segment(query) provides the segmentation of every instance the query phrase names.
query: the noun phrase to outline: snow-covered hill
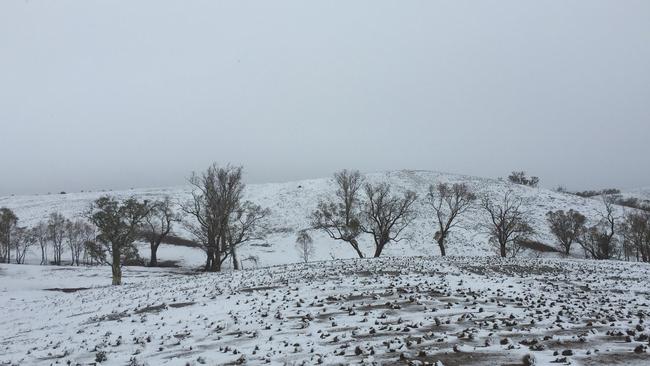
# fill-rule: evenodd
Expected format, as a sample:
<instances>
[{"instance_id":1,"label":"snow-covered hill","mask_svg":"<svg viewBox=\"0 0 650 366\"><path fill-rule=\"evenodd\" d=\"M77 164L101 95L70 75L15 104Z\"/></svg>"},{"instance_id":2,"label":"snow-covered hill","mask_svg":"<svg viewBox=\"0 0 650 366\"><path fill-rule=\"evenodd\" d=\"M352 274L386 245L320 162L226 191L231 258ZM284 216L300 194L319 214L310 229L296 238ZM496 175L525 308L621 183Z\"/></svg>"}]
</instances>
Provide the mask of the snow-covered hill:
<instances>
[{"instance_id":1,"label":"snow-covered hill","mask_svg":"<svg viewBox=\"0 0 650 366\"><path fill-rule=\"evenodd\" d=\"M635 198L642 201L650 201L650 187L642 187L640 188L632 189L621 192L621 196L624 198Z\"/></svg>"},{"instance_id":2,"label":"snow-covered hill","mask_svg":"<svg viewBox=\"0 0 650 366\"><path fill-rule=\"evenodd\" d=\"M420 196L416 206L420 214L406 234L410 235L411 240L389 245L384 252L388 256L419 255L438 255L438 250L433 241L435 231L430 210L424 199L430 185L438 182L467 183L479 194L501 196L508 190L527 199L527 206L537 231L535 239L548 244L555 243L546 226L545 213L550 210L567 209L577 209L591 220L596 220L603 203L596 199L588 199L539 188L533 188L517 185L501 180L424 171L392 171L381 173L366 174L366 179L371 182L390 182L396 191L413 190ZM330 178L324 178L283 183L259 184L248 185L245 192L246 198L271 209L270 226L276 229L283 229L269 236L265 242L252 244L242 248L240 258L252 255L259 257L259 266L298 262L299 258L294 246L296 232L309 226L308 215L315 208L319 198L332 192L334 188ZM41 220L45 220L50 213L57 211L70 218L82 216L92 201L107 194L122 198L134 196L140 199L156 199L168 195L176 202L183 202L189 198L190 186L138 189L119 191L0 197L0 207L10 207L20 217L19 225L32 225ZM481 224L485 222L485 214L478 206L471 208L462 220L462 225L452 232L448 245L448 255L494 255L494 250L488 243L485 231ZM345 243L333 241L321 233L312 233L316 249L315 259L354 258L354 254ZM159 259L179 259L186 265L199 265L203 260L203 253L199 250L166 246L161 248ZM365 254L371 255L371 238L367 236L360 241ZM180 226L176 229L179 235L187 235ZM623 208L617 208L618 214L623 214ZM33 252L32 258L36 261L37 253Z\"/></svg>"}]
</instances>

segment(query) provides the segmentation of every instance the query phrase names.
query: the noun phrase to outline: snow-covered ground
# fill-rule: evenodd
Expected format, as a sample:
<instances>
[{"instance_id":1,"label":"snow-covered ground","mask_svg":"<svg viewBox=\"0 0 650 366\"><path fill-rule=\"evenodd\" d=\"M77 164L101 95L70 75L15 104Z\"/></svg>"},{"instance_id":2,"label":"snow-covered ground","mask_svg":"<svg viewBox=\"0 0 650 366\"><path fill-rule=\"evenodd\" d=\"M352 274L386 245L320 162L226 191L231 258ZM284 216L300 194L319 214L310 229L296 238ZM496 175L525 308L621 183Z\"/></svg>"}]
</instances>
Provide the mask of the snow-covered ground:
<instances>
[{"instance_id":1,"label":"snow-covered ground","mask_svg":"<svg viewBox=\"0 0 650 366\"><path fill-rule=\"evenodd\" d=\"M553 254L528 253L524 258L502 260L495 257L482 225L486 217L479 207L472 207L448 241L448 258L416 256L438 256L433 240L434 226L424 198L430 185L438 182L467 183L480 195L502 196L508 190L527 199L527 208L537 232L534 239L552 245L555 241L546 228L545 213L550 210L577 208L593 222L602 208L599 200L516 185L499 180L421 171L399 171L366 175L368 182L388 181L398 190L413 189L421 198L416 204L419 216L406 233L411 239L386 247L385 258L357 260L346 244L333 241L321 233L312 233L316 249L315 262L301 265L294 245L296 232L309 226L308 216L320 198L334 191L330 179L246 186L246 198L272 210L268 225L275 230L266 239L241 248L239 257L258 256L258 263L244 262L245 270L215 274L195 271L206 259L202 250L162 244L158 259L176 261L181 268L125 267L124 286L111 287L109 267L37 266L40 253L34 249L28 260L32 265L0 265L0 365L103 364L113 365L286 364L345 364L365 362L386 365L440 363L447 365L525 365L524 357L534 357L537 363L644 365L650 363L646 349L650 332L645 323L650 310L650 268L647 264L563 259ZM57 211L71 218L81 217L92 201L107 193L122 198L159 199L168 194L177 204L189 198L189 187L2 197L0 207L11 207L20 218L19 225L32 225ZM363 252L371 254L371 238L361 238ZM141 254L148 256L146 244L140 243ZM189 235L179 225L176 234ZM618 216L625 210L617 207Z\"/></svg>"},{"instance_id":2,"label":"snow-covered ground","mask_svg":"<svg viewBox=\"0 0 650 366\"><path fill-rule=\"evenodd\" d=\"M632 189L621 192L621 196L624 198L635 198L641 201L650 201L650 187L642 187L640 188Z\"/></svg>"},{"instance_id":3,"label":"snow-covered ground","mask_svg":"<svg viewBox=\"0 0 650 366\"><path fill-rule=\"evenodd\" d=\"M426 257L389 257L377 259L339 260L278 266L225 273L199 273L176 269L126 268L124 286L108 286L109 267L82 268L0 264L0 365L88 365L97 362L108 365L341 364L415 365L440 362L445 365L525 365L523 357L533 357L538 364L611 365L650 365L647 349L650 328L646 322L650 312L650 268L648 264L558 259L500 259L493 257L450 258Z\"/></svg>"},{"instance_id":4,"label":"snow-covered ground","mask_svg":"<svg viewBox=\"0 0 650 366\"><path fill-rule=\"evenodd\" d=\"M387 181L398 190L411 189L421 197L415 205L420 215L404 233L412 239L388 246L383 253L394 256L429 255L438 255L438 249L433 240L436 229L433 225L432 214L424 199L430 185L438 182L467 183L480 195L486 193L498 197L511 189L514 194L527 198L527 207L537 233L534 239L553 246L555 241L548 231L545 215L548 210L577 209L593 221L597 219L598 210L602 210L602 203L597 199L586 199L572 195L559 193L540 188L533 188L511 184L502 180L424 171L392 171L365 175L369 182ZM330 178L282 183L247 185L246 198L272 210L268 226L276 230L265 241L249 244L241 249L240 258L256 255L259 259L258 265L263 266L299 262L299 257L294 247L296 232L309 226L308 215L315 209L319 198L332 192L334 188ZM107 194L123 198L134 196L140 199L159 199L168 194L177 204L189 199L189 186L119 191L0 197L0 207L10 207L20 217L19 225L32 225L41 220L45 220L50 213L57 211L70 218L82 216L92 201ZM482 225L486 219L485 213L476 204L462 219L462 224L452 232L448 240L448 255L474 256L494 255L495 251L488 243L486 232ZM315 259L354 258L354 254L345 243L335 242L322 233L312 233L316 249ZM162 246L160 260L180 260L183 265L199 265L203 260L201 251L195 250ZM372 242L369 235L361 237L361 246L366 255L372 254ZM33 250L28 261L37 264L40 260L39 250ZM178 224L177 234L188 236ZM580 249L575 247L575 256L580 256ZM617 214L623 214L623 208L618 207ZM147 256L146 248L142 255Z\"/></svg>"}]
</instances>

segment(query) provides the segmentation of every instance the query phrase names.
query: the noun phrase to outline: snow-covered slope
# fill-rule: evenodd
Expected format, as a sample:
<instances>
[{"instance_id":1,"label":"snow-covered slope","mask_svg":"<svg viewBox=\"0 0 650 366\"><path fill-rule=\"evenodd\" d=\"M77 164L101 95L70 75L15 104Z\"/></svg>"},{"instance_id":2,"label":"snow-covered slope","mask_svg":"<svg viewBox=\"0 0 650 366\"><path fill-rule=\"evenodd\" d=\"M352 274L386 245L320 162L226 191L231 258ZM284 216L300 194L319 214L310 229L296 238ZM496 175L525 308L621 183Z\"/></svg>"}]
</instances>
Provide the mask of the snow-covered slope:
<instances>
[{"instance_id":1,"label":"snow-covered slope","mask_svg":"<svg viewBox=\"0 0 650 366\"><path fill-rule=\"evenodd\" d=\"M559 193L544 189L514 185L502 180L482 178L425 171L392 171L365 175L369 182L390 182L396 191L409 189L414 191L421 197L415 205L420 215L406 232L412 239L388 246L384 253L389 256L414 255L438 255L438 250L432 239L436 229L433 225L431 213L424 199L430 184L441 182L455 183L460 182L467 183L479 194L488 194L498 197L511 189L515 195L525 197L528 203L527 207L537 229L536 240L552 245L554 241L548 230L545 219L545 213L550 210L565 209L577 209L592 220L596 220L598 210L602 209L602 203L596 199L585 199L573 195ZM252 184L246 187L246 198L271 209L270 226L276 229L286 229L270 235L264 243L254 243L241 249L241 258L251 255L259 257L259 265L268 265L297 262L299 258L294 247L296 231L309 227L308 215L315 208L319 198L332 192L334 188L331 179L325 178L284 183ZM0 197L0 207L12 208L20 219L20 225L31 225L46 218L52 212L58 211L70 218L81 216L93 200L107 194L122 198L133 196L142 199L155 199L168 195L178 203L189 199L190 186L165 188L137 189L119 191ZM494 251L487 241L487 237L482 224L486 220L485 214L478 205L470 210L462 220L462 225L452 233L448 243L448 255L493 255ZM345 243L333 241L321 233L313 233L316 250L315 259L352 258L354 254ZM160 259L181 259L185 265L198 265L204 260L201 251L184 248L162 247ZM371 237L365 236L361 241L364 252L371 255ZM187 235L180 226L176 229L179 235ZM624 213L621 207L618 214Z\"/></svg>"},{"instance_id":2,"label":"snow-covered slope","mask_svg":"<svg viewBox=\"0 0 650 366\"><path fill-rule=\"evenodd\" d=\"M631 198L629 197L635 198L639 200L643 200L650 201L650 187L642 187L640 188L632 189L621 192L622 197L627 198Z\"/></svg>"}]
</instances>

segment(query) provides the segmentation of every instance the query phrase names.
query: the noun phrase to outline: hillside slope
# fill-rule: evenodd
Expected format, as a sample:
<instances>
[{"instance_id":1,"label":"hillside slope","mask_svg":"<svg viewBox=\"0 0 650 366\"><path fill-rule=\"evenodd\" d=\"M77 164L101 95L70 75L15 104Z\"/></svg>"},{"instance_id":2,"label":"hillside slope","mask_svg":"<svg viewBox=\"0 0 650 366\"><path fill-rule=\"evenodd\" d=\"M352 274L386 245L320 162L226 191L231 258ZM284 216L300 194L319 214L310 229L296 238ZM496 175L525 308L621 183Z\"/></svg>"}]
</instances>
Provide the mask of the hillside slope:
<instances>
[{"instance_id":1,"label":"hillside slope","mask_svg":"<svg viewBox=\"0 0 650 366\"><path fill-rule=\"evenodd\" d=\"M535 239L551 245L555 242L546 225L545 214L548 210L577 209L593 221L597 219L602 203L596 199L588 199L539 188L533 188L517 185L501 180L424 171L392 171L380 173L367 174L366 179L371 182L387 181L398 191L409 189L414 191L421 197L416 204L419 216L407 231L411 240L389 245L384 252L386 256L439 255L433 239L436 229L433 225L432 214L424 199L430 185L439 182L466 183L479 194L488 194L498 197L510 189L515 195L527 198L527 207L537 231ZM319 198L334 191L331 179L323 178L283 183L257 184L248 185L245 192L246 198L272 210L269 226L282 231L271 235L262 243L253 243L241 249L241 259L253 254L259 258L258 265L270 265L297 262L299 258L294 246L296 232L309 226L308 215L315 208ZM0 197L0 206L12 208L20 219L20 225L31 225L46 218L52 212L58 211L67 217L80 217L94 199L107 194L122 198L133 196L142 199L156 199L168 195L176 202L183 202L189 198L190 186L164 188L138 189L119 191ZM482 225L486 221L485 213L477 206L471 208L462 219L462 224L453 231L448 241L448 254L453 256L460 255L480 256L493 255L496 251L487 243L487 236ZM354 254L346 244L332 240L322 233L313 233L317 260L336 258L353 258ZM193 266L202 263L203 255L199 249L162 247L160 259L181 259L184 264ZM363 251L368 255L372 253L372 239L366 235L360 240ZM176 234L188 236L178 224ZM580 256L580 249L575 247L575 255ZM623 214L623 208L617 207L618 214ZM32 257L35 261L37 254L35 250Z\"/></svg>"}]
</instances>

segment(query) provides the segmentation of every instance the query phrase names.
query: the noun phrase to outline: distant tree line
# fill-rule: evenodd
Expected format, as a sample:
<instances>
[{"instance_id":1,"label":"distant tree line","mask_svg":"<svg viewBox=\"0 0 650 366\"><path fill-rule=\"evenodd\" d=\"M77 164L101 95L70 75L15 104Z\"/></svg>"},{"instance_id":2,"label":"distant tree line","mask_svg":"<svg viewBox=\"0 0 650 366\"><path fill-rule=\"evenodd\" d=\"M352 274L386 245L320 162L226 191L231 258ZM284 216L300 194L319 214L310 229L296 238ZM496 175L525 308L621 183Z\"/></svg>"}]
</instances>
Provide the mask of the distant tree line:
<instances>
[{"instance_id":1,"label":"distant tree line","mask_svg":"<svg viewBox=\"0 0 650 366\"><path fill-rule=\"evenodd\" d=\"M618 201L617 195L609 196L601 196L602 208L598 213L598 217L593 223L588 223L586 217L578 211L572 209L566 212L562 210L547 212L547 219L551 231L558 241L558 247L564 254L569 255L573 244L577 244L582 248L585 258L601 260L606 259L616 259L633 260L645 262L650 262L650 211L635 209L628 211L622 216L615 213L614 206Z\"/></svg>"},{"instance_id":2,"label":"distant tree line","mask_svg":"<svg viewBox=\"0 0 650 366\"><path fill-rule=\"evenodd\" d=\"M48 264L61 265L63 261L62 254L64 249L68 249L70 254L70 265L78 265L86 263L85 250L88 242L94 239L94 228L83 220L72 220L66 219L59 213L51 213L47 221L40 221L32 227L20 226L18 218L9 208L0 208L0 247L0 258L2 262L9 263L13 261L18 264L24 264L27 252L33 247L38 247L41 254L40 264Z\"/></svg>"},{"instance_id":3,"label":"distant tree line","mask_svg":"<svg viewBox=\"0 0 650 366\"><path fill-rule=\"evenodd\" d=\"M597 190L589 190L573 192L565 191L565 193L569 193L585 198L590 198L603 195L610 195L619 194L621 193L619 189L613 188L605 188L607 189Z\"/></svg>"},{"instance_id":4,"label":"distant tree line","mask_svg":"<svg viewBox=\"0 0 650 366\"><path fill-rule=\"evenodd\" d=\"M366 257L359 246L359 237L364 234L370 234L374 245L373 257L379 257L388 245L407 239L406 229L417 216L415 208L418 198L414 192L408 190L400 193L394 193L395 188L386 183L373 184L364 180L359 171L343 170L334 174L335 193L318 201L317 208L310 215L311 229L326 233L331 239L347 243L360 259ZM508 191L503 197L493 197L487 194L483 195L478 206L486 212L487 218L483 226L499 255L503 257L515 255L525 248L521 245L534 233L525 207L525 201ZM438 183L430 185L427 195L422 200L430 209L436 230L434 239L442 256L447 255L447 240L450 234L460 223L460 218L471 208L475 206L478 196L466 183Z\"/></svg>"},{"instance_id":5,"label":"distant tree line","mask_svg":"<svg viewBox=\"0 0 650 366\"><path fill-rule=\"evenodd\" d=\"M71 265L107 264L111 266L113 285L122 284L122 266L130 264L145 264L136 247L136 242L146 242L150 253L148 265L158 266L158 249L163 242L202 248L206 255L204 271L221 271L228 262L236 271L245 262L258 263L254 255L239 260L238 250L245 244L264 239L273 229L266 223L271 210L244 199L243 167L212 164L205 171L192 174L189 179L192 190L189 200L175 203L168 197L154 201L129 198L120 200L111 196L103 196L93 202L82 217L72 220L55 211L32 227L20 226L18 217L9 208L0 208L0 261L23 263L30 248L39 248L42 264ZM305 262L312 260L316 251L310 231L321 231L333 240L343 242L361 259L367 256L380 257L386 248L410 238L407 229L418 216L417 204L428 208L427 216L436 230L432 239L442 256L447 255L450 237L456 228L464 224L462 217L471 209L485 213L480 225L488 236L488 240L500 257L512 257L529 247L543 245L532 240L536 233L532 225L527 200L509 190L499 195L477 192L467 184L438 182L430 185L425 197L385 182L376 183L368 181L356 170L342 170L333 175L333 193L322 197L309 215L309 227L299 231L295 243L300 259ZM556 250L567 255L571 254L573 246L578 245L587 259L620 259L650 262L650 212L642 201L622 198L612 190L598 191L603 203L596 220L590 223L583 214L573 209L548 212L546 216L549 229L557 241ZM529 177L523 172L513 172L508 179L511 183L534 187L539 183L538 177ZM362 235L372 240L373 253L365 253L360 244ZM174 234L174 225L181 225L193 236L190 240ZM614 204L633 208L620 218L614 209ZM70 253L69 262L62 257L66 249Z\"/></svg>"},{"instance_id":6,"label":"distant tree line","mask_svg":"<svg viewBox=\"0 0 650 366\"><path fill-rule=\"evenodd\" d=\"M622 197L620 190L615 188L609 188L598 190L590 190L573 192L568 190L563 186L559 186L554 190L560 193L572 194L584 198L591 198L603 196L608 196L608 199L617 205L628 207L646 211L650 211L650 200L641 199L634 197Z\"/></svg>"},{"instance_id":7,"label":"distant tree line","mask_svg":"<svg viewBox=\"0 0 650 366\"><path fill-rule=\"evenodd\" d=\"M610 189L598 191L602 202L602 209L598 211L598 218L590 223L581 212L573 209L548 212L546 216L549 229L557 240L556 249L532 239L537 232L533 227L526 199L508 190L499 197L486 193L480 195L464 183L439 183L431 185L423 203L428 206L436 229L433 239L443 257L447 254L447 239L455 227L460 225L462 216L471 208L484 211L485 218L480 225L488 235L489 241L501 257L515 256L527 248L556 250L569 256L573 245L579 245L585 257L592 259L617 259L650 262L650 206L637 199L623 199L617 194L618 190ZM416 213L414 206L418 200L414 192L408 191L397 194L392 194L393 187L386 183L373 185L365 181L358 171L342 170L334 175L334 193L322 199L310 216L311 230L323 231L332 239L348 243L359 258L365 257L359 244L360 235L370 234L375 248L373 256L378 258L387 245L406 239L405 229L414 220ZM536 177L529 177L523 172L513 172L510 177L512 183L535 187L540 180ZM634 208L620 218L616 213L614 204ZM300 251L304 251L303 241L299 238Z\"/></svg>"},{"instance_id":8,"label":"distant tree line","mask_svg":"<svg viewBox=\"0 0 650 366\"><path fill-rule=\"evenodd\" d=\"M68 265L89 265L110 264L113 269L113 284L121 284L121 266L125 264L145 264L134 245L136 240L147 240L151 247L150 265L156 266L156 252L161 242L171 231L172 223L178 221L178 217L172 213L169 198L160 201L148 202L140 202L133 198L121 201L106 195L93 202L85 216L74 220L68 219L58 212L51 213L47 220L40 221L31 227L19 226L18 217L9 208L0 208L0 259L6 263L14 262L22 265L25 261L27 252L34 246L40 253L40 264L64 265L63 251L67 250L70 255Z\"/></svg>"}]
</instances>

